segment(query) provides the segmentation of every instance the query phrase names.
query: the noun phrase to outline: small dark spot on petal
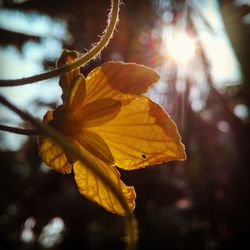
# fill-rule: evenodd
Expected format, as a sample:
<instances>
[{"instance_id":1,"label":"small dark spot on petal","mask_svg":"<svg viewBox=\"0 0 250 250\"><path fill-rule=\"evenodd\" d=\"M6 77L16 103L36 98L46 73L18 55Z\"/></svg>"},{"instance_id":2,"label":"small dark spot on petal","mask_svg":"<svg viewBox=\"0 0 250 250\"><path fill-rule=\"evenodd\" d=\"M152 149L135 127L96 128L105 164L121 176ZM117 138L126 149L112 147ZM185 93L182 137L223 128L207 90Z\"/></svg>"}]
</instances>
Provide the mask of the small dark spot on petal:
<instances>
[{"instance_id":1,"label":"small dark spot on petal","mask_svg":"<svg viewBox=\"0 0 250 250\"><path fill-rule=\"evenodd\" d=\"M141 154L141 156L144 160L145 159L148 157L144 154Z\"/></svg>"}]
</instances>

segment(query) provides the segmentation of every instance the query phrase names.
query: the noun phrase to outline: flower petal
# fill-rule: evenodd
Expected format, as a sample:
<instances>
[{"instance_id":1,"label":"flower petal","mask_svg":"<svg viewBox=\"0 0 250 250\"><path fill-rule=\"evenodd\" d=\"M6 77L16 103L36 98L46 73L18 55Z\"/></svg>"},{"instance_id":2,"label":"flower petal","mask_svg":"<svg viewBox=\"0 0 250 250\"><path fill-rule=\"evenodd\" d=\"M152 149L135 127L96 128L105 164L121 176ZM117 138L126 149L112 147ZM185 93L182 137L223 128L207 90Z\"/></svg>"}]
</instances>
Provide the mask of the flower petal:
<instances>
[{"instance_id":1,"label":"flower petal","mask_svg":"<svg viewBox=\"0 0 250 250\"><path fill-rule=\"evenodd\" d=\"M159 105L153 102L148 97L139 97L129 104L123 107L115 119L112 120L103 125L90 128L93 131L99 134L108 145L115 160L115 165L123 169L129 170L143 167L150 165L172 160L184 160L186 157L183 145L180 140L181 139L175 124Z\"/></svg>"},{"instance_id":2,"label":"flower petal","mask_svg":"<svg viewBox=\"0 0 250 250\"><path fill-rule=\"evenodd\" d=\"M43 118L43 123L47 124L48 122L49 124L49 120L50 122L53 118L53 111L47 111Z\"/></svg>"},{"instance_id":3,"label":"flower petal","mask_svg":"<svg viewBox=\"0 0 250 250\"><path fill-rule=\"evenodd\" d=\"M65 108L66 112L70 113L77 112L77 110L81 109L84 103L84 99L86 94L86 87L84 75L80 74L79 75L75 77L72 81L67 98L65 101Z\"/></svg>"},{"instance_id":4,"label":"flower petal","mask_svg":"<svg viewBox=\"0 0 250 250\"><path fill-rule=\"evenodd\" d=\"M72 166L68 161L63 149L55 143L50 139L45 137L39 137L39 152L40 156L45 163L50 167L54 169L59 172L66 174L71 172Z\"/></svg>"},{"instance_id":5,"label":"flower petal","mask_svg":"<svg viewBox=\"0 0 250 250\"><path fill-rule=\"evenodd\" d=\"M87 104L77 111L70 115L70 119L79 124L85 128L92 126L100 125L105 123L112 119L114 119L120 110L121 106L121 102L110 98L105 98L107 99L99 99Z\"/></svg>"},{"instance_id":6,"label":"flower petal","mask_svg":"<svg viewBox=\"0 0 250 250\"><path fill-rule=\"evenodd\" d=\"M95 174L93 174L91 170L78 161L73 164L76 183L77 183L80 193L86 197L90 200L97 203L109 211L119 215L126 215L122 207L119 202L113 194L108 186L104 184ZM94 163L98 165L105 175L109 177L117 187L123 194L126 200L131 211L135 208L135 199L136 195L133 187L126 186L120 179L120 175L118 171L110 164L105 163L89 153L82 148L82 150L85 156Z\"/></svg>"},{"instance_id":7,"label":"flower petal","mask_svg":"<svg viewBox=\"0 0 250 250\"><path fill-rule=\"evenodd\" d=\"M68 161L63 149L55 143L51 139L46 137L40 136L38 141L39 145L39 152L40 156L45 163L50 167L61 173L70 173L72 168L72 166ZM42 121L46 124L53 120L53 115L54 115L52 111L48 111L44 116Z\"/></svg>"},{"instance_id":8,"label":"flower petal","mask_svg":"<svg viewBox=\"0 0 250 250\"><path fill-rule=\"evenodd\" d=\"M104 140L98 135L95 133L90 131L84 130L80 134L73 137L73 140L76 141L84 148L95 156L107 163L111 163L112 164L114 163L114 159L112 154L108 146Z\"/></svg>"},{"instance_id":9,"label":"flower petal","mask_svg":"<svg viewBox=\"0 0 250 250\"><path fill-rule=\"evenodd\" d=\"M140 65L132 63L112 62L108 62L99 67L98 67L89 73L86 79L87 95L85 101L87 103L91 102L98 99L105 98L110 98L118 100L134 98L135 96L140 95L146 92L149 86L159 80L159 75L153 69Z\"/></svg>"},{"instance_id":10,"label":"flower petal","mask_svg":"<svg viewBox=\"0 0 250 250\"><path fill-rule=\"evenodd\" d=\"M60 78L59 84L62 89L62 97L63 103L65 103L68 96L69 91L71 87L72 82L75 77L80 74L80 68L76 68L76 69L69 71L65 74L63 74ZM79 53L76 51L63 50L62 54L57 62L57 66L60 67L71 63L76 60L79 56Z\"/></svg>"}]
</instances>

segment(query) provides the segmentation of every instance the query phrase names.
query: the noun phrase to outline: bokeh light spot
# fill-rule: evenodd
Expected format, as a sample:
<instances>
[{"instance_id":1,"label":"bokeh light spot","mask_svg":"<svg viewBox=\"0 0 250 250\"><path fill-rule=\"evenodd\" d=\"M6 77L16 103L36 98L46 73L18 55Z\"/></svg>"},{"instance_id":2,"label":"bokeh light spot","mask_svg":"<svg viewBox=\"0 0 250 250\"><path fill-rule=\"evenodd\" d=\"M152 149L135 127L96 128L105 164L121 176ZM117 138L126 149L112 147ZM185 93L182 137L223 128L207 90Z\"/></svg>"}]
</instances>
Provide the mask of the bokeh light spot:
<instances>
[{"instance_id":1,"label":"bokeh light spot","mask_svg":"<svg viewBox=\"0 0 250 250\"><path fill-rule=\"evenodd\" d=\"M52 247L61 242L62 238L62 233L65 228L65 225L63 220L59 217L55 217L44 227L39 237L39 242L43 247L48 248Z\"/></svg>"},{"instance_id":2,"label":"bokeh light spot","mask_svg":"<svg viewBox=\"0 0 250 250\"><path fill-rule=\"evenodd\" d=\"M35 237L32 229L33 229L36 223L35 219L33 217L29 217L25 222L23 228L23 229L20 236L21 240L26 243L30 243L34 241Z\"/></svg>"},{"instance_id":3,"label":"bokeh light spot","mask_svg":"<svg viewBox=\"0 0 250 250\"><path fill-rule=\"evenodd\" d=\"M233 111L236 116L242 119L244 119L248 118L249 114L249 110L247 106L243 104L237 104L234 108L234 110Z\"/></svg>"},{"instance_id":4,"label":"bokeh light spot","mask_svg":"<svg viewBox=\"0 0 250 250\"><path fill-rule=\"evenodd\" d=\"M217 127L219 131L226 133L230 131L230 126L228 122L224 121L220 121L217 123Z\"/></svg>"}]
</instances>

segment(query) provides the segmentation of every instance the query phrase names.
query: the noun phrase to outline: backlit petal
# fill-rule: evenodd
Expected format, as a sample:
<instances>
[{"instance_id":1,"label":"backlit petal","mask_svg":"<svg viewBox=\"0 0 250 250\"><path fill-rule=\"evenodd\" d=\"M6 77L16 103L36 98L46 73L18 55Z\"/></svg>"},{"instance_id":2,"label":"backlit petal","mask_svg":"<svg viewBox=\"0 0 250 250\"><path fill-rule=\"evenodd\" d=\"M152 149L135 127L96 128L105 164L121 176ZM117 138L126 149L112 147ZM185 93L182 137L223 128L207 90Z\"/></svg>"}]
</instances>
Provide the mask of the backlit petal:
<instances>
[{"instance_id":1,"label":"backlit petal","mask_svg":"<svg viewBox=\"0 0 250 250\"><path fill-rule=\"evenodd\" d=\"M45 163L50 167L62 173L70 173L72 168L71 164L69 163L65 154L64 153L63 149L55 143L49 138L41 136L40 136L38 141L39 145L39 152L40 156ZM53 113L52 111L48 111L44 116L42 121L46 124L53 120Z\"/></svg>"},{"instance_id":2,"label":"backlit petal","mask_svg":"<svg viewBox=\"0 0 250 250\"><path fill-rule=\"evenodd\" d=\"M73 120L81 126L87 127L99 125L103 124L112 119L114 119L120 110L121 106L121 102L110 98L105 98L107 99L99 99L87 104L80 109L76 112L69 116L71 120Z\"/></svg>"},{"instance_id":3,"label":"backlit petal","mask_svg":"<svg viewBox=\"0 0 250 250\"><path fill-rule=\"evenodd\" d=\"M70 173L72 168L71 164L68 161L63 149L55 143L50 139L45 137L39 137L39 152L40 156L45 163L50 167L61 173Z\"/></svg>"},{"instance_id":4,"label":"backlit petal","mask_svg":"<svg viewBox=\"0 0 250 250\"><path fill-rule=\"evenodd\" d=\"M65 108L66 112L71 113L69 114L76 112L82 107L84 103L84 99L86 94L86 87L84 75L80 74L79 75L75 77L72 81L67 98L65 101Z\"/></svg>"},{"instance_id":5,"label":"backlit petal","mask_svg":"<svg viewBox=\"0 0 250 250\"><path fill-rule=\"evenodd\" d=\"M73 166L74 170L75 178L80 193L86 197L90 200L97 203L109 211L119 215L123 215L125 214L123 209L119 202L113 194L108 186L104 184L94 173L78 161ZM109 177L117 187L123 194L131 211L135 208L135 197L136 195L133 187L126 186L120 179L120 175L118 171L110 164L105 163L89 153L82 148L82 150L85 156L99 166L103 173Z\"/></svg>"},{"instance_id":6,"label":"backlit petal","mask_svg":"<svg viewBox=\"0 0 250 250\"><path fill-rule=\"evenodd\" d=\"M61 76L60 77L59 84L62 89L62 97L63 103L65 103L69 93L70 88L74 78L80 73L80 69L78 68L75 69L70 71L69 71ZM62 54L57 62L57 66L60 67L71 63L76 60L79 56L79 53L76 51L63 50Z\"/></svg>"},{"instance_id":7,"label":"backlit petal","mask_svg":"<svg viewBox=\"0 0 250 250\"><path fill-rule=\"evenodd\" d=\"M73 140L78 142L79 144L93 155L97 157L105 162L113 164L114 163L114 159L112 154L108 146L104 140L98 135L95 133L90 131L84 130L80 134L73 137Z\"/></svg>"},{"instance_id":8,"label":"backlit petal","mask_svg":"<svg viewBox=\"0 0 250 250\"><path fill-rule=\"evenodd\" d=\"M159 105L153 102L148 97L139 97L129 104L122 108L116 118L103 125L90 128L93 131L99 134L105 141L108 145L115 159L115 165L123 169L131 170L165 161L176 160L184 160L186 157L184 147L181 142L179 133L175 124Z\"/></svg>"},{"instance_id":9,"label":"backlit petal","mask_svg":"<svg viewBox=\"0 0 250 250\"><path fill-rule=\"evenodd\" d=\"M153 84L159 80L159 75L153 69L140 65L131 63L113 62L108 62L90 72L86 79L87 95L85 101L87 103L91 102L98 99L106 98L110 98L118 100L129 99L133 98L146 92L149 86Z\"/></svg>"},{"instance_id":10,"label":"backlit petal","mask_svg":"<svg viewBox=\"0 0 250 250\"><path fill-rule=\"evenodd\" d=\"M53 112L51 111L46 111L48 112L44 115L43 119L43 123L47 124L47 123L53 119Z\"/></svg>"}]
</instances>

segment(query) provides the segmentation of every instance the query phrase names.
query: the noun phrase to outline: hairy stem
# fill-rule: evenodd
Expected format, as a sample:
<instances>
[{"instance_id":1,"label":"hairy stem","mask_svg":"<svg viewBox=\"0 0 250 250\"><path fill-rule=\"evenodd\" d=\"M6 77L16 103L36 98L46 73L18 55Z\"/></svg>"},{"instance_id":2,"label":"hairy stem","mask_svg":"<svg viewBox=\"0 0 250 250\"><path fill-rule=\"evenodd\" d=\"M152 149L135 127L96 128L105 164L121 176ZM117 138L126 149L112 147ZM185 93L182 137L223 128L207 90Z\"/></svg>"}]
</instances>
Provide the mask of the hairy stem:
<instances>
[{"instance_id":1,"label":"hairy stem","mask_svg":"<svg viewBox=\"0 0 250 250\"><path fill-rule=\"evenodd\" d=\"M112 0L112 7L110 12L109 17L108 25L104 32L104 34L96 45L87 53L81 56L76 60L72 63L41 74L36 75L25 78L8 80L0 80L0 87L12 86L16 86L28 84L49 79L54 77L59 76L80 66L87 63L87 62L96 57L109 42L113 35L116 25L118 21L119 13L120 0Z\"/></svg>"},{"instance_id":2,"label":"hairy stem","mask_svg":"<svg viewBox=\"0 0 250 250\"><path fill-rule=\"evenodd\" d=\"M136 226L137 226L136 220L134 216L131 212L129 208L125 198L109 177L105 175L101 169L93 162L89 160L69 141L61 134L56 130L50 126L44 124L40 121L29 114L21 110L6 99L0 95L0 103L1 103L17 114L23 119L30 122L33 126L37 128L44 135L49 137L62 147L63 149L71 154L82 162L86 166L96 175L100 178L103 183L109 187L111 191L115 196L120 203L125 213L127 240L127 249L132 250L136 249L137 235L137 230Z\"/></svg>"}]
</instances>

